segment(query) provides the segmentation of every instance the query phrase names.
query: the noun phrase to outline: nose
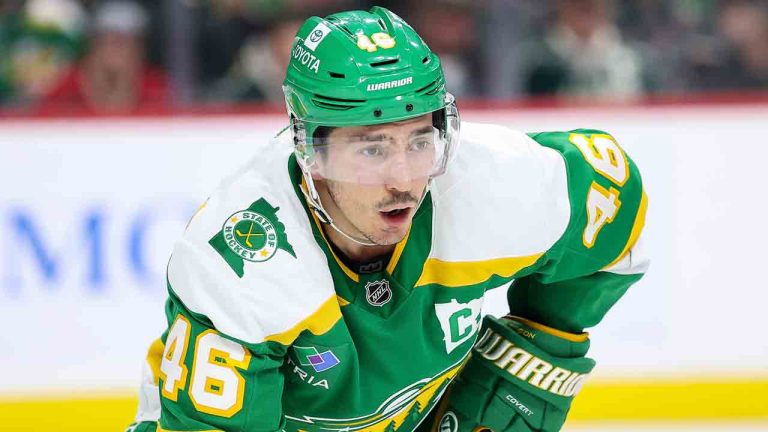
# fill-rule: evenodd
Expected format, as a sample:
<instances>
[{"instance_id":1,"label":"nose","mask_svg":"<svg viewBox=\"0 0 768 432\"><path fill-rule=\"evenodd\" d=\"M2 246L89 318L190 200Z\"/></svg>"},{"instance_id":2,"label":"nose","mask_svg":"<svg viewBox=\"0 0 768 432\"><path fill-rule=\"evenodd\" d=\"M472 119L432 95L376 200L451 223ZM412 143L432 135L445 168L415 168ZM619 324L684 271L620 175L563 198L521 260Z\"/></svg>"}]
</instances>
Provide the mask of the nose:
<instances>
[{"instance_id":1,"label":"nose","mask_svg":"<svg viewBox=\"0 0 768 432\"><path fill-rule=\"evenodd\" d=\"M385 186L388 190L399 191L407 191L411 189L412 175L409 163L408 158L405 152L398 152L396 156L393 156L386 170Z\"/></svg>"},{"instance_id":2,"label":"nose","mask_svg":"<svg viewBox=\"0 0 768 432\"><path fill-rule=\"evenodd\" d=\"M411 181L398 181L396 182L390 182L385 184L385 188L390 191L401 192L411 191Z\"/></svg>"}]
</instances>

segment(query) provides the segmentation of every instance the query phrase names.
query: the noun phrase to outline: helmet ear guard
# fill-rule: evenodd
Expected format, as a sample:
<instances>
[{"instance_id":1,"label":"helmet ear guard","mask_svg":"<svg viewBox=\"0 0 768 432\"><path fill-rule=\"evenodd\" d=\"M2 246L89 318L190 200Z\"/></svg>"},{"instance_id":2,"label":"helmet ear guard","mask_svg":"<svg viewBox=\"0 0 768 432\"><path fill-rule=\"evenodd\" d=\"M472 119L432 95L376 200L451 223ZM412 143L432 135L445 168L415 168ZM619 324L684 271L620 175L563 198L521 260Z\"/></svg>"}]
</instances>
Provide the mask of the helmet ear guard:
<instances>
[{"instance_id":1,"label":"helmet ear guard","mask_svg":"<svg viewBox=\"0 0 768 432\"><path fill-rule=\"evenodd\" d=\"M305 124L301 120L297 119L293 113L290 113L290 126L291 136L293 143L294 153L298 163L303 170L307 170L314 162L314 152L310 144L307 139L307 135Z\"/></svg>"},{"instance_id":2,"label":"helmet ear guard","mask_svg":"<svg viewBox=\"0 0 768 432\"><path fill-rule=\"evenodd\" d=\"M434 126L441 134L441 138L447 142L446 152L441 169L432 176L432 178L443 174L447 171L447 166L454 158L457 152L460 141L460 119L459 112L452 94L446 92L446 103L443 109L432 112Z\"/></svg>"}]
</instances>

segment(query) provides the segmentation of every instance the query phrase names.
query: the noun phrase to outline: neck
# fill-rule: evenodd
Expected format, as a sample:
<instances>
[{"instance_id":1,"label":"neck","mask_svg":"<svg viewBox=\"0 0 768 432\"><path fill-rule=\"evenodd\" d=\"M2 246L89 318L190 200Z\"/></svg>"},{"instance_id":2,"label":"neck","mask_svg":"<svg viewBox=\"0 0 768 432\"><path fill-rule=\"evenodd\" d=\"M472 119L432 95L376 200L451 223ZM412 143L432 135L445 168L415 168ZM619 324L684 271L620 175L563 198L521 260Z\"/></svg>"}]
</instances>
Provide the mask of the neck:
<instances>
[{"instance_id":1,"label":"neck","mask_svg":"<svg viewBox=\"0 0 768 432\"><path fill-rule=\"evenodd\" d=\"M347 238L328 224L323 224L322 227L327 239L348 258L355 261L364 262L372 259L392 252L396 246L395 244L389 245L384 245L368 246L357 243ZM333 218L339 228L351 233L358 231L353 228L348 231L344 224L340 223L339 219Z\"/></svg>"}]
</instances>

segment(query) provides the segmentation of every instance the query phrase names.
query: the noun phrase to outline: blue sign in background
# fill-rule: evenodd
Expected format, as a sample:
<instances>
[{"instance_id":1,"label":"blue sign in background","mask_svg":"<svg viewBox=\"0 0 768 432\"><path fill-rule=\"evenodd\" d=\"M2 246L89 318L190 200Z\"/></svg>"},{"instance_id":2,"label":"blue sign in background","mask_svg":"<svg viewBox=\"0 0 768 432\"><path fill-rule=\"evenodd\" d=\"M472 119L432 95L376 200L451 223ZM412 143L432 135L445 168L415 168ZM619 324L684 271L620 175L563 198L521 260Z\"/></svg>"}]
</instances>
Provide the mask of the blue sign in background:
<instances>
[{"instance_id":1,"label":"blue sign in background","mask_svg":"<svg viewBox=\"0 0 768 432\"><path fill-rule=\"evenodd\" d=\"M114 288L115 266L124 268L137 288L145 292L164 292L165 288L158 270L164 266L150 260L151 235L157 234L158 224L167 229L170 221L180 228L175 232L180 235L186 219L192 215L196 205L191 203L168 208L144 207L131 214L115 215L103 206L93 206L83 203L83 209L66 219L57 209L35 210L25 206L0 207L0 229L5 240L0 246L4 250L0 254L3 258L1 284L4 297L9 300L23 298L25 290L39 288L44 291L53 292L65 289L64 282L70 277L73 270L69 264L76 260L82 264L81 274L77 275L78 284L84 295L104 295ZM66 237L67 242L63 244L51 241L53 231L63 230L73 234ZM107 226L119 222L122 235L114 236L114 227ZM21 273L23 268L33 269L33 274L26 277ZM74 220L67 226L56 223L65 219Z\"/></svg>"}]
</instances>

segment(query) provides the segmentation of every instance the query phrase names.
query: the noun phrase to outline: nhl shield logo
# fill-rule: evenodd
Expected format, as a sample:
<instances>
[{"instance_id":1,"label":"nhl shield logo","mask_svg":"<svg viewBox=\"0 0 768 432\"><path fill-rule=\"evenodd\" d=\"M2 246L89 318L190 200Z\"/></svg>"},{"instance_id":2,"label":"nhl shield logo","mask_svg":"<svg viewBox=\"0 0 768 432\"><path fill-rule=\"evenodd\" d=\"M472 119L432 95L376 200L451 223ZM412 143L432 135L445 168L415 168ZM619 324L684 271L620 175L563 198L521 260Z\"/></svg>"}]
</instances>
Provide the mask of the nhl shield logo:
<instances>
[{"instance_id":1,"label":"nhl shield logo","mask_svg":"<svg viewBox=\"0 0 768 432\"><path fill-rule=\"evenodd\" d=\"M455 414L451 411L447 411L443 416L440 421L439 426L439 432L456 432L458 429L458 420Z\"/></svg>"},{"instance_id":2,"label":"nhl shield logo","mask_svg":"<svg viewBox=\"0 0 768 432\"><path fill-rule=\"evenodd\" d=\"M384 305L390 301L392 297L392 292L388 280L384 279L376 281L368 282L365 287L366 293L366 298L369 304L380 307Z\"/></svg>"}]
</instances>

